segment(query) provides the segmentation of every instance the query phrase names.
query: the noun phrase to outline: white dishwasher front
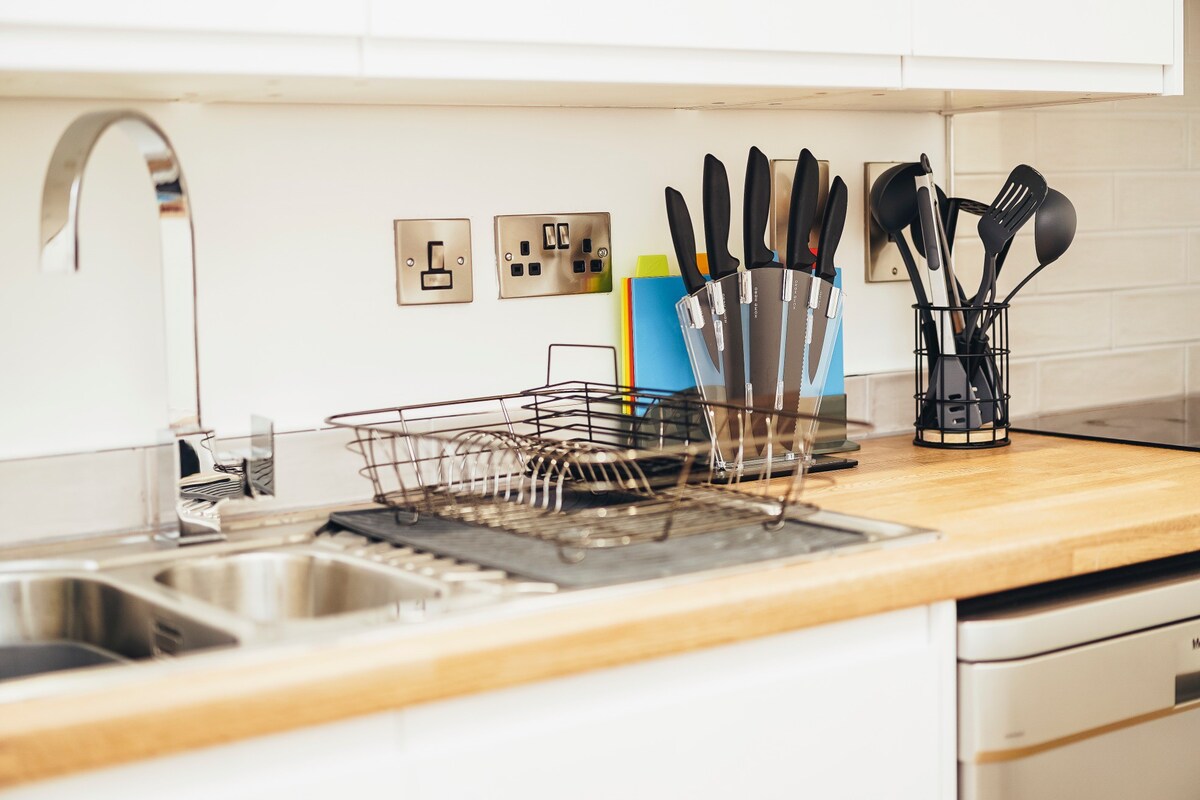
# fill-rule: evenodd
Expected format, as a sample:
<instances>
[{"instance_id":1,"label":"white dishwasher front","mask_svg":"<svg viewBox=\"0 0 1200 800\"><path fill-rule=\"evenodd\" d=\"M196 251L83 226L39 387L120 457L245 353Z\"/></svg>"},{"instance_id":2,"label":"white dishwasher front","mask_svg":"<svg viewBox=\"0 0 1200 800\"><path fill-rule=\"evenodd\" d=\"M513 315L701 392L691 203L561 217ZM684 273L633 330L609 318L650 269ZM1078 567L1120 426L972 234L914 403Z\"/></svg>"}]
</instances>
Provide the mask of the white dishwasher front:
<instances>
[{"instance_id":1,"label":"white dishwasher front","mask_svg":"<svg viewBox=\"0 0 1200 800\"><path fill-rule=\"evenodd\" d=\"M1190 555L961 602L958 633L959 681L959 786L961 800L1058 800L1062 798L1192 800L1200 796L1200 555Z\"/></svg>"}]
</instances>

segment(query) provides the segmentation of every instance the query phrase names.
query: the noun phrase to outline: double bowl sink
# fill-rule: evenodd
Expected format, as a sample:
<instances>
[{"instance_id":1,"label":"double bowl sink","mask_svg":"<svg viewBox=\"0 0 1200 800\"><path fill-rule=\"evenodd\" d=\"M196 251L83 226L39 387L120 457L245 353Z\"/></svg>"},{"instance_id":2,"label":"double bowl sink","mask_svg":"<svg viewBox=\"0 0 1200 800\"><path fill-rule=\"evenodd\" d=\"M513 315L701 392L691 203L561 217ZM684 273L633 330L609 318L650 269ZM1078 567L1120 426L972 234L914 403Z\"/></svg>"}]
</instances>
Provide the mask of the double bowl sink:
<instances>
[{"instance_id":1,"label":"double bowl sink","mask_svg":"<svg viewBox=\"0 0 1200 800\"><path fill-rule=\"evenodd\" d=\"M387 545L373 545L354 535L340 534L260 547L246 542L157 549L110 558L0 563L0 681L91 666L132 662L260 641L280 641L396 622L417 622L438 614L494 602L509 579L505 575Z\"/></svg>"}]
</instances>

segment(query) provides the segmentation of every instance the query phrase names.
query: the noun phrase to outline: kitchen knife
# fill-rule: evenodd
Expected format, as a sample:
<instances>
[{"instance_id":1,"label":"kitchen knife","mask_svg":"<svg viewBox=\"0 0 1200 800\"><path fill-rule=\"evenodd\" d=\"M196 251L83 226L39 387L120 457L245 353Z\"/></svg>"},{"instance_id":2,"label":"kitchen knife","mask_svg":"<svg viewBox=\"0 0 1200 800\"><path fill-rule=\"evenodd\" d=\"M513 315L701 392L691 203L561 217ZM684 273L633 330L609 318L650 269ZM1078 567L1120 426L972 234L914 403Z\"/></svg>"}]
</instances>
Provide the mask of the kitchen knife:
<instances>
[{"instance_id":1,"label":"kitchen knife","mask_svg":"<svg viewBox=\"0 0 1200 800\"><path fill-rule=\"evenodd\" d=\"M743 309L749 309L740 302L739 279L731 277L737 275L740 262L728 250L731 215L730 192L726 168L720 160L709 154L705 156L703 176L704 231L710 274L713 279L709 289L713 316L721 326L723 331L721 355L727 402L739 406L744 405L746 394L745 387L746 359ZM738 439L738 432L731 427L729 434L730 440ZM736 421L730 418L730 425L737 425Z\"/></svg>"},{"instance_id":2,"label":"kitchen knife","mask_svg":"<svg viewBox=\"0 0 1200 800\"><path fill-rule=\"evenodd\" d=\"M698 267L694 234L690 214L682 194L672 187L667 187L665 191L666 207L669 227L682 278L689 295L694 295L705 286L706 282Z\"/></svg>"},{"instance_id":3,"label":"kitchen knife","mask_svg":"<svg viewBox=\"0 0 1200 800\"><path fill-rule=\"evenodd\" d=\"M789 269L790 292L786 300L785 339L782 363L783 408L800 412L809 410L815 417L817 400L810 400L811 408L801 408L804 384L809 332L812 320L809 304L813 282L818 279L810 270L817 260L808 245L810 232L817 214L819 187L819 164L808 149L804 149L798 158L789 209L786 264ZM793 453L801 437L796 434L797 419L785 418L780 421L781 440L792 443Z\"/></svg>"},{"instance_id":4,"label":"kitchen knife","mask_svg":"<svg viewBox=\"0 0 1200 800\"><path fill-rule=\"evenodd\" d=\"M728 250L731 215L730 192L726 168L722 162L709 153L704 159L703 182L703 204L705 241L710 274L715 281L737 271L740 262Z\"/></svg>"},{"instance_id":5,"label":"kitchen knife","mask_svg":"<svg viewBox=\"0 0 1200 800\"><path fill-rule=\"evenodd\" d=\"M667 187L665 191L666 206L669 226L682 278L689 297L689 313L692 318L692 325L703 338L708 357L714 370L719 374L723 374L721 351L718 332L714 323L710 299L707 295L701 296L707 284L697 265L695 239L690 214L682 194L673 188ZM701 387L706 391L712 391L705 387Z\"/></svg>"},{"instance_id":6,"label":"kitchen knife","mask_svg":"<svg viewBox=\"0 0 1200 800\"><path fill-rule=\"evenodd\" d=\"M754 147L749 152L744 193L743 228L745 264L751 271L741 278L743 300L749 299L745 339L748 356L746 375L746 402L748 406L767 410L783 408L783 391L781 369L787 308L785 304L785 273L789 273L788 279L796 275L784 269L764 242L769 219L771 186L769 160L758 148ZM746 449L748 455L763 455L767 447L767 414L752 415L751 428L754 440Z\"/></svg>"},{"instance_id":7,"label":"kitchen knife","mask_svg":"<svg viewBox=\"0 0 1200 800\"><path fill-rule=\"evenodd\" d=\"M817 260L808 246L809 234L816 218L819 192L819 166L817 160L806 147L800 154L792 187L788 221L786 266L794 270L806 270L811 268Z\"/></svg>"},{"instance_id":8,"label":"kitchen knife","mask_svg":"<svg viewBox=\"0 0 1200 800\"><path fill-rule=\"evenodd\" d=\"M748 269L754 269L766 266L782 266L776 261L773 251L764 243L769 219L771 192L770 170L769 161L763 152L756 147L752 147L749 152L744 190L743 229L745 264Z\"/></svg>"},{"instance_id":9,"label":"kitchen knife","mask_svg":"<svg viewBox=\"0 0 1200 800\"><path fill-rule=\"evenodd\" d=\"M826 341L831 317L836 314L841 292L834 287L836 277L835 256L844 228L847 210L847 188L843 179L838 175L831 184L819 238L815 277L819 279L813 284L809 299L809 342L805 354L805 365L804 372L810 386L818 392L821 388L815 384L820 365L828 350L832 351L832 343Z\"/></svg>"}]
</instances>

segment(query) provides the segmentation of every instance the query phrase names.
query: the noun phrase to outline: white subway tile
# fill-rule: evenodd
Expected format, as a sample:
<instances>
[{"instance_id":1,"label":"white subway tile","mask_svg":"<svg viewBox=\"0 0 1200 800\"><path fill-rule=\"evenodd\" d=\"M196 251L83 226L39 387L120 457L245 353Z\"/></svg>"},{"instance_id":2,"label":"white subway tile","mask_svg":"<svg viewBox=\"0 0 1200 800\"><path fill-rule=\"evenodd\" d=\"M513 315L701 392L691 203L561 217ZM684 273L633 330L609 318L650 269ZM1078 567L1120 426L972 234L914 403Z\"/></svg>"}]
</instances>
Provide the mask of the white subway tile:
<instances>
[{"instance_id":1,"label":"white subway tile","mask_svg":"<svg viewBox=\"0 0 1200 800\"><path fill-rule=\"evenodd\" d=\"M1188 394L1200 394L1200 345L1189 345L1187 349L1187 374L1186 389Z\"/></svg>"},{"instance_id":2,"label":"white subway tile","mask_svg":"<svg viewBox=\"0 0 1200 800\"><path fill-rule=\"evenodd\" d=\"M874 375L870 376L870 412L868 419L874 426L873 435L912 432L915 415L915 379L912 372L899 372Z\"/></svg>"},{"instance_id":3,"label":"white subway tile","mask_svg":"<svg viewBox=\"0 0 1200 800\"><path fill-rule=\"evenodd\" d=\"M1011 360L1009 366L1009 391L1010 395L1009 412L1010 420L1026 418L1037 414L1037 360Z\"/></svg>"},{"instance_id":4,"label":"white subway tile","mask_svg":"<svg viewBox=\"0 0 1200 800\"><path fill-rule=\"evenodd\" d=\"M1014 112L988 112L957 115L954 120L955 166L956 172L961 175L976 173L1006 173L1017 163L1033 163L1035 156L1035 118L1032 113Z\"/></svg>"},{"instance_id":5,"label":"white subway tile","mask_svg":"<svg viewBox=\"0 0 1200 800\"><path fill-rule=\"evenodd\" d=\"M1192 119L1190 123L1190 129L1189 166L1194 169L1200 167L1200 120ZM1200 96L1200 91L1196 91L1196 95Z\"/></svg>"},{"instance_id":6,"label":"white subway tile","mask_svg":"<svg viewBox=\"0 0 1200 800\"><path fill-rule=\"evenodd\" d=\"M1039 412L1046 413L1109 405L1180 394L1184 386L1184 346L1151 349L1083 354L1043 359L1039 362L1037 397Z\"/></svg>"},{"instance_id":7,"label":"white subway tile","mask_svg":"<svg viewBox=\"0 0 1200 800\"><path fill-rule=\"evenodd\" d=\"M1173 287L1169 288L1119 294L1115 296L1113 312L1114 324L1114 341L1117 347L1193 340L1200 339L1200 287Z\"/></svg>"},{"instance_id":8,"label":"white subway tile","mask_svg":"<svg viewBox=\"0 0 1200 800\"><path fill-rule=\"evenodd\" d=\"M1148 115L1042 114L1037 117L1037 145L1036 164L1039 169L1058 171L1081 171L1163 169L1185 167L1188 159L1188 126L1184 117L1169 115Z\"/></svg>"},{"instance_id":9,"label":"white subway tile","mask_svg":"<svg viewBox=\"0 0 1200 800\"><path fill-rule=\"evenodd\" d=\"M1193 225L1200 221L1200 172L1154 173L1116 176L1116 226L1122 229L1141 227L1172 227Z\"/></svg>"},{"instance_id":10,"label":"white subway tile","mask_svg":"<svg viewBox=\"0 0 1200 800\"><path fill-rule=\"evenodd\" d=\"M1191 283L1200 283L1200 230L1195 230L1188 233L1187 258L1187 280Z\"/></svg>"},{"instance_id":11,"label":"white subway tile","mask_svg":"<svg viewBox=\"0 0 1200 800\"><path fill-rule=\"evenodd\" d=\"M1115 191L1113 176L1105 174L1064 173L1052 171L1043 171L1049 185L1069 198L1076 209L1078 222L1078 230L1112 230L1114 226Z\"/></svg>"},{"instance_id":12,"label":"white subway tile","mask_svg":"<svg viewBox=\"0 0 1200 800\"><path fill-rule=\"evenodd\" d=\"M0 461L0 507L5 511L0 517L0 545L41 539L62 538L96 533L138 529L147 526L146 478L143 453L139 448L5 461Z\"/></svg>"},{"instance_id":13,"label":"white subway tile","mask_svg":"<svg viewBox=\"0 0 1200 800\"><path fill-rule=\"evenodd\" d=\"M1035 280L1038 284L1038 292L1043 294L1112 289L1136 288L1184 283L1188 234L1182 231L1143 231L1109 233L1087 232L1078 235L1067 252L1056 262L1044 269Z\"/></svg>"},{"instance_id":14,"label":"white subway tile","mask_svg":"<svg viewBox=\"0 0 1200 800\"><path fill-rule=\"evenodd\" d=\"M1010 310L1010 349L1018 358L1067 352L1109 349L1112 336L1112 303L1108 294L1080 294L1022 298L1015 300Z\"/></svg>"},{"instance_id":15,"label":"white subway tile","mask_svg":"<svg viewBox=\"0 0 1200 800\"><path fill-rule=\"evenodd\" d=\"M869 395L869 376L847 376L845 380L845 387L847 399L847 419L856 420L868 421L870 416Z\"/></svg>"}]
</instances>

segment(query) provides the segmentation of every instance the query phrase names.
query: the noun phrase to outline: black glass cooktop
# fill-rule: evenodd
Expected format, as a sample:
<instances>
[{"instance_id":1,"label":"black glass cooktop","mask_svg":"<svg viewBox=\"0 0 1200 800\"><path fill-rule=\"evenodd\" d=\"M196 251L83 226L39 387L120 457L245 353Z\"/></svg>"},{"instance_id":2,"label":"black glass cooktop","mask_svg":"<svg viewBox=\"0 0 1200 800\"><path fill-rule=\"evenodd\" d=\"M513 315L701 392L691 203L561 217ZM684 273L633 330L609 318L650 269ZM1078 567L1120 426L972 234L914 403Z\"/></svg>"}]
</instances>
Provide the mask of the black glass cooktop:
<instances>
[{"instance_id":1,"label":"black glass cooktop","mask_svg":"<svg viewBox=\"0 0 1200 800\"><path fill-rule=\"evenodd\" d=\"M1200 396L1185 396L1166 399L1146 401L1140 403L1042 415L1013 423L1014 430L1096 440L1138 444L1188 450L1200 450Z\"/></svg>"}]
</instances>

